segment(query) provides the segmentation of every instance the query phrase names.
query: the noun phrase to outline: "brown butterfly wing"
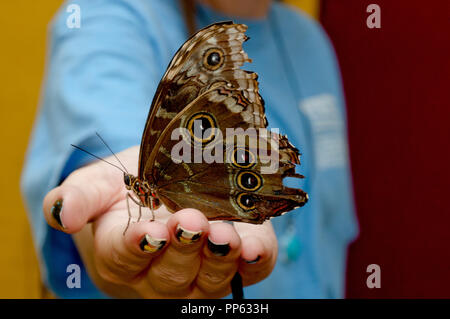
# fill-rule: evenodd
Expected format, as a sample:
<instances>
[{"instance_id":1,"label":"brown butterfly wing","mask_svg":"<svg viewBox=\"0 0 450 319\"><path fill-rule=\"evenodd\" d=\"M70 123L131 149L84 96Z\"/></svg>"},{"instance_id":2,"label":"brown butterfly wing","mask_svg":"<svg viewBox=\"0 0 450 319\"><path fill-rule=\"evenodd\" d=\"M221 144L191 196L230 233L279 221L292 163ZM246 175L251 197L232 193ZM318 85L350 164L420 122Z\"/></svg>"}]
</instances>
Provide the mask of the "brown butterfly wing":
<instances>
[{"instance_id":1,"label":"brown butterfly wing","mask_svg":"<svg viewBox=\"0 0 450 319\"><path fill-rule=\"evenodd\" d=\"M282 165L275 173L268 175L261 174L259 170L260 161L256 166L251 169L237 169L230 163L221 165L211 164L202 171L185 179L164 185L159 189L158 194L165 205L173 211L189 207L194 207L202 211L209 220L232 220L259 224L270 218L304 205L308 199L308 195L300 189L289 188L282 185L283 178L287 176L302 177L295 173L295 169L293 164ZM245 181L247 175L260 180L254 185ZM283 153L286 154L285 149L279 153ZM249 190L248 186L253 187Z\"/></svg>"},{"instance_id":2,"label":"brown butterfly wing","mask_svg":"<svg viewBox=\"0 0 450 319\"><path fill-rule=\"evenodd\" d=\"M150 169L148 159L154 146L164 129L176 115L191 102L203 93L209 90L214 83L225 82L234 87L243 89L247 99L253 100L260 99L255 76L239 69L245 62L251 61L242 49L242 43L248 39L244 34L247 28L245 25L228 22L214 24L199 31L183 44L171 61L156 91L146 123L141 142L138 176L142 180ZM219 57L219 63L215 64L217 60L217 53ZM147 176L149 180L152 176ZM251 81L247 80L253 77Z\"/></svg>"},{"instance_id":3,"label":"brown butterfly wing","mask_svg":"<svg viewBox=\"0 0 450 319\"><path fill-rule=\"evenodd\" d=\"M171 153L178 140L172 139L172 135L177 128L187 128L193 115L198 114L208 115L212 118L216 128L221 131L225 132L227 128L240 127L244 129L251 127L265 127L267 122L265 116L264 110L261 103L252 103L244 97L241 90L231 89L224 83L217 83L208 91L203 94L193 101L174 117L164 130L154 146L153 150L148 158L146 165L149 169L145 171L145 176L148 180L152 179L158 186L164 178L166 180L173 177L181 179L191 174L191 169L185 162L178 164L174 163ZM251 75L246 73L246 74L252 82Z\"/></svg>"},{"instance_id":4,"label":"brown butterfly wing","mask_svg":"<svg viewBox=\"0 0 450 319\"><path fill-rule=\"evenodd\" d=\"M190 207L194 207L200 210L211 220L218 219L243 221L253 223L260 223L269 218L303 205L307 200L307 194L300 190L283 186L283 178L287 176L303 177L295 173L295 165L300 163L298 150L291 145L285 137L276 134L270 137L263 137L258 130L254 131L256 135L240 142L238 138L231 140L217 134L216 138L205 143L205 139L200 139L190 127L191 119L198 119L199 115L213 119L214 126L225 134L227 128L256 129L264 128L266 123L262 103L252 103L245 98L241 90L230 89L225 85L204 93L190 104L171 121L162 134L150 159L151 166L153 164L158 197L172 211ZM195 149L203 151L207 148L213 148L218 144L223 151L222 162L206 163L203 158L199 163L192 162ZM177 143L186 145L191 152L191 161L175 163L171 151ZM263 161L271 157L279 161L279 166L269 174L262 174ZM236 161L236 149L242 149L244 154L249 151L248 157L254 160L243 164ZM172 140L171 133L178 128L185 129L188 135L180 140ZM271 138L280 146L276 149L272 147ZM246 136L244 131L236 136ZM259 155L263 148L266 155Z\"/></svg>"},{"instance_id":5,"label":"brown butterfly wing","mask_svg":"<svg viewBox=\"0 0 450 319\"><path fill-rule=\"evenodd\" d=\"M269 218L303 205L307 200L307 194L300 190L284 187L282 183L285 176L302 177L295 173L295 165L300 163L298 151L283 136L275 135L274 139L279 143L280 148L273 148L270 144L265 148L281 162L278 168L271 174L260 175L260 170L263 165L264 156L259 156L258 151L265 147L259 146L254 149L244 143L241 147L253 160L252 165L235 165L230 155L236 145L224 139L218 134L212 134L213 140L206 139L202 136L196 136L194 132L195 125L189 125L198 122L217 129L225 134L227 128L265 128L267 124L264 112L264 103L258 92L257 74L239 69L243 63L250 60L242 49L242 44L247 38L244 33L247 27L230 23L219 23L201 30L184 44L173 58L157 90L142 138L139 169L139 178L148 181L157 187L156 192L161 201L172 211L190 207L194 207L204 212L209 219L224 219L260 223ZM185 161L177 162L172 155L173 148L180 145L189 147L185 153L195 157L195 150L214 149L217 141L223 142L221 147L224 154L221 163L193 162ZM173 132L180 127L186 130L181 140L172 138Z\"/></svg>"}]
</instances>

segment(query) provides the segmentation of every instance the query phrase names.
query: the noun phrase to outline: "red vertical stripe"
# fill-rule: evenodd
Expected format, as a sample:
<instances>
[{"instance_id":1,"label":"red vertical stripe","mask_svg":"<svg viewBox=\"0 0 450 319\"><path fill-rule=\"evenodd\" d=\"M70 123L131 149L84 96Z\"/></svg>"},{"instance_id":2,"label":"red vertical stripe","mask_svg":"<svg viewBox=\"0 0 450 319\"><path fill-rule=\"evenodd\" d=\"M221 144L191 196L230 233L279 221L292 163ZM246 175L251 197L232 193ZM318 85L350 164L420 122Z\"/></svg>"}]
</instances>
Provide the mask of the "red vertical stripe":
<instances>
[{"instance_id":1,"label":"red vertical stripe","mask_svg":"<svg viewBox=\"0 0 450 319\"><path fill-rule=\"evenodd\" d=\"M407 297L450 297L450 210L448 202L450 191L450 1L444 0L423 1L361 0L323 0L322 5L321 20L336 49L342 72L348 108L349 134L356 201L361 231L359 239L351 246L347 274L347 297ZM369 289L366 285L366 269L369 264L379 264L381 268L381 289ZM369 29L366 25L367 7L371 2L381 6L381 29Z\"/></svg>"}]
</instances>

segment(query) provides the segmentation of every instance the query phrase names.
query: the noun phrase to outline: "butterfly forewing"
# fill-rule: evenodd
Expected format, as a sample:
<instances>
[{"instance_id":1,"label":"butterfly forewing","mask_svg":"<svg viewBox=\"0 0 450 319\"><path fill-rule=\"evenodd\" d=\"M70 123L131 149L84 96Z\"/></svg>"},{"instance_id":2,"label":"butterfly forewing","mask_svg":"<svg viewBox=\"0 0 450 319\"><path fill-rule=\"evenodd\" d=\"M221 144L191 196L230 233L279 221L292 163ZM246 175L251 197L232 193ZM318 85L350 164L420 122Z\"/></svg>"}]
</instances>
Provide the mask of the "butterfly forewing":
<instances>
[{"instance_id":1,"label":"butterfly forewing","mask_svg":"<svg viewBox=\"0 0 450 319\"><path fill-rule=\"evenodd\" d=\"M241 66L249 60L246 53L242 50L242 43L248 38L244 35L247 27L241 24L234 24L230 22L214 24L199 31L183 44L172 59L156 91L145 127L141 143L138 176L143 179L144 172L150 169L146 165L149 156L161 133L174 117L191 102L200 95L209 90L214 83L223 82L233 87L239 87L245 90L245 95L252 100L260 99L257 86L256 76L240 70ZM218 53L220 59L219 64L214 64L218 61L207 57L216 57Z\"/></svg>"}]
</instances>

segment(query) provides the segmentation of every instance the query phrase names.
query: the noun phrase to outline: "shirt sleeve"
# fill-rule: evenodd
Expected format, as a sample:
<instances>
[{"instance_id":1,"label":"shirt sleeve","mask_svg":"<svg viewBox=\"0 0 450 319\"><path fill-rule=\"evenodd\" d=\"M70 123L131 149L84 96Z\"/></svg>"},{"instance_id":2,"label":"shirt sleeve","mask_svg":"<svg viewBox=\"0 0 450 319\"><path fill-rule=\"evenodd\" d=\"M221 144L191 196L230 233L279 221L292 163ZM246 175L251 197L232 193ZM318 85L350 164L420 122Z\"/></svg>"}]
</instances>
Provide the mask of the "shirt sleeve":
<instances>
[{"instance_id":1,"label":"shirt sleeve","mask_svg":"<svg viewBox=\"0 0 450 319\"><path fill-rule=\"evenodd\" d=\"M101 156L106 155L106 151L94 134L98 131L116 152L139 143L149 106L163 70L158 54L158 48L152 26L140 15L141 11L130 5L129 1L83 1L76 1L80 8L81 20L80 28L69 28L66 22L70 14L66 10L68 4L63 5L50 25L45 77L40 105L27 154L21 181L21 188L26 204L33 235L35 248L37 249L44 283L59 297L102 297L89 280L84 268L81 273L82 289L69 289L66 284L68 265L74 263L83 266L70 235L64 234L49 227L43 217L42 202L46 193L60 183L61 179L90 159L76 154L70 144L80 145Z\"/></svg>"}]
</instances>

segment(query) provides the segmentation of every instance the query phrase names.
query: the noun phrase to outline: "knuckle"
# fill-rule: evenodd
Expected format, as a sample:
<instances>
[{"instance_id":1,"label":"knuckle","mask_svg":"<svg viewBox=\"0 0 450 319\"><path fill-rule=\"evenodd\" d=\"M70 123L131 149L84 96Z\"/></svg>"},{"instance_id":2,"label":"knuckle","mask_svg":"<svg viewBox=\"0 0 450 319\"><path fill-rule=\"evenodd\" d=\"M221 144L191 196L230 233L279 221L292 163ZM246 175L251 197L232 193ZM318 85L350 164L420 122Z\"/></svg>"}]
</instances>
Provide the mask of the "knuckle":
<instances>
[{"instance_id":1,"label":"knuckle","mask_svg":"<svg viewBox=\"0 0 450 319\"><path fill-rule=\"evenodd\" d=\"M186 271L182 271L178 270L168 267L153 267L149 270L154 278L157 278L159 286L166 288L181 289L185 288L189 286L193 280L193 275Z\"/></svg>"},{"instance_id":2,"label":"knuckle","mask_svg":"<svg viewBox=\"0 0 450 319\"><path fill-rule=\"evenodd\" d=\"M202 288L203 290L214 291L222 290L224 286L227 286L234 272L225 272L221 271L217 272L207 271L201 271L197 277L197 282L198 286Z\"/></svg>"},{"instance_id":3,"label":"knuckle","mask_svg":"<svg viewBox=\"0 0 450 319\"><path fill-rule=\"evenodd\" d=\"M115 283L121 283L121 281L106 265L102 264L101 265L97 265L97 272L100 278L101 279L106 282Z\"/></svg>"},{"instance_id":4,"label":"knuckle","mask_svg":"<svg viewBox=\"0 0 450 319\"><path fill-rule=\"evenodd\" d=\"M141 266L134 263L131 263L126 260L123 255L116 250L112 248L110 256L111 258L111 262L117 267L126 273L133 273L137 272L142 268Z\"/></svg>"},{"instance_id":5,"label":"knuckle","mask_svg":"<svg viewBox=\"0 0 450 319\"><path fill-rule=\"evenodd\" d=\"M118 281L116 276L113 276L110 272L106 271L99 271L98 273L101 279L107 282L109 282L114 283Z\"/></svg>"},{"instance_id":6,"label":"knuckle","mask_svg":"<svg viewBox=\"0 0 450 319\"><path fill-rule=\"evenodd\" d=\"M228 277L223 274L213 273L207 272L205 272L198 275L198 282L203 284L204 285L212 286L216 286L223 283L227 278Z\"/></svg>"}]
</instances>

